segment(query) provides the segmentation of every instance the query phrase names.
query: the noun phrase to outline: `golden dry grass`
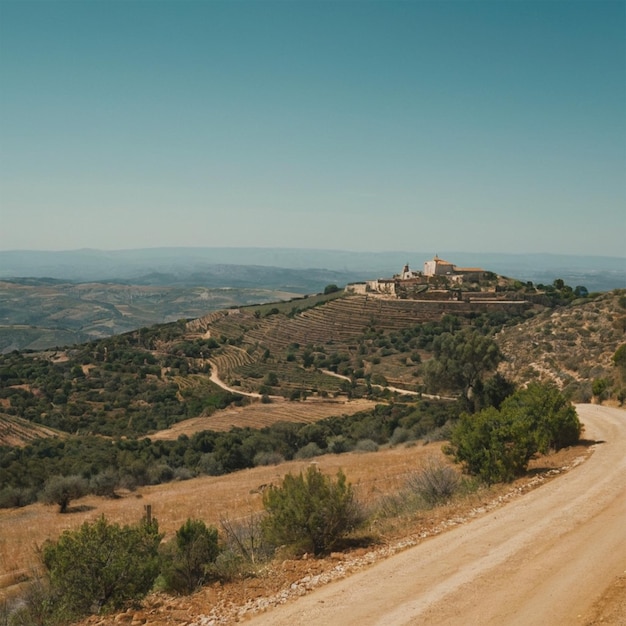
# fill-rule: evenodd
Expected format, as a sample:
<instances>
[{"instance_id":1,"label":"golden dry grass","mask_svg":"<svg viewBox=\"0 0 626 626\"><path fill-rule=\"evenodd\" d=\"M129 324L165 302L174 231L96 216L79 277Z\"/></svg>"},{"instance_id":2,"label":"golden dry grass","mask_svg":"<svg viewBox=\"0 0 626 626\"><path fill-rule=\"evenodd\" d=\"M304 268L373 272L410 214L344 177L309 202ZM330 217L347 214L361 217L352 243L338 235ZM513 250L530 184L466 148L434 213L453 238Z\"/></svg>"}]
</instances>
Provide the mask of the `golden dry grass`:
<instances>
[{"instance_id":1,"label":"golden dry grass","mask_svg":"<svg viewBox=\"0 0 626 626\"><path fill-rule=\"evenodd\" d=\"M145 504L151 504L153 515L159 522L160 529L170 536L190 517L203 519L206 523L218 526L222 517L234 520L245 518L251 513L262 509L262 497L258 488L264 484L280 482L285 474L302 472L312 461L289 461L280 465L254 468L219 477L201 477L186 481L144 487L115 500L88 496L72 503L71 509L76 512L60 515L57 507L37 503L23 508L0 510L0 586L10 584L22 574L27 575L31 569L37 567L37 549L45 540L58 537L64 530L77 528L85 521L91 521L103 514L110 521L122 524L136 523L143 515ZM419 467L427 456L441 455L441 444L398 448L371 453L354 453L317 457L315 461L321 470L334 475L341 468L355 488L360 500L365 503L376 499L385 493L399 490L410 472Z\"/></svg>"},{"instance_id":2,"label":"golden dry grass","mask_svg":"<svg viewBox=\"0 0 626 626\"><path fill-rule=\"evenodd\" d=\"M278 484L287 473L300 473L313 462L325 473L333 475L341 468L355 489L359 501L365 505L374 504L384 496L397 494L405 485L407 477L434 457L442 459L441 443L382 449L378 452L320 456L313 460L290 461L280 465L253 468L218 477L201 477L186 481L144 487L114 500L88 496L72 503L72 513L61 515L56 506L34 504L23 508L0 510L0 600L18 591L20 583L29 578L38 567L37 548L47 540L57 538L64 530L77 528L85 521L92 521L103 514L109 521L123 524L137 523L144 515L144 506L149 504L168 540L187 518L198 518L219 528L221 519L244 520L252 513L262 510L262 497L259 488L270 483ZM511 485L496 485L487 490L480 490L469 497L423 513L389 520L376 528L381 540L397 537L434 527L445 519L461 517L473 508L506 493L521 493L522 485L532 481L530 477L520 479ZM582 457L590 451L582 445L531 462L531 467L541 471L568 466L573 458Z\"/></svg>"},{"instance_id":3,"label":"golden dry grass","mask_svg":"<svg viewBox=\"0 0 626 626\"><path fill-rule=\"evenodd\" d=\"M150 435L150 440L174 440L183 434L190 436L194 433L209 429L215 431L225 432L234 427L247 427L259 429L281 421L290 422L308 423L318 421L332 416L351 415L360 411L372 409L377 403L363 399L347 401L343 400L336 401L311 399L304 402L294 402L278 401L267 404L257 402L244 407L232 407L222 410L211 416L196 417L178 423L167 429Z\"/></svg>"}]
</instances>

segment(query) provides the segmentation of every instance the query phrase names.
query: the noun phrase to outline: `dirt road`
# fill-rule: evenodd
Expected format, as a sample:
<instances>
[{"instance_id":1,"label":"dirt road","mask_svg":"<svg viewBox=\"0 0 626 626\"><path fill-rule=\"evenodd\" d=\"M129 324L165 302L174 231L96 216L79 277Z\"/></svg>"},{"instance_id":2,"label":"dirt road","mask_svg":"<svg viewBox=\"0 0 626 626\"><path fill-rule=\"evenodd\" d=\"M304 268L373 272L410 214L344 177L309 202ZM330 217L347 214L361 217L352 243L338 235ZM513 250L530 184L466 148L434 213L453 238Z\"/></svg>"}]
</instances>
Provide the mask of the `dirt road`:
<instances>
[{"instance_id":1,"label":"dirt road","mask_svg":"<svg viewBox=\"0 0 626 626\"><path fill-rule=\"evenodd\" d=\"M308 595L248 621L249 626L339 625L344 626L448 625L553 626L583 624L590 607L616 579L626 571L626 411L590 405L578 405L579 414L586 427L585 437L599 442L590 458L566 474L500 509L420 544L353 576L314 591Z\"/></svg>"}]
</instances>

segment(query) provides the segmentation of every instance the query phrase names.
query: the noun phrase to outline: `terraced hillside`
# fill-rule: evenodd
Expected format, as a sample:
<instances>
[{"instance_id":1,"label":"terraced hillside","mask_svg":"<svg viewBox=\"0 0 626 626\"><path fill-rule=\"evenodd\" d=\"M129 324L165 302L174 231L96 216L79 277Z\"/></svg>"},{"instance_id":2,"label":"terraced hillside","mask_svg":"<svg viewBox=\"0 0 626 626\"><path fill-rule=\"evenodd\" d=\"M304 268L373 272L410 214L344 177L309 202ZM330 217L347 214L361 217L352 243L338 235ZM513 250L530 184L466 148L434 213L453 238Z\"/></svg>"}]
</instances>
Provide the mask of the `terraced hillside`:
<instances>
[{"instance_id":1,"label":"terraced hillside","mask_svg":"<svg viewBox=\"0 0 626 626\"><path fill-rule=\"evenodd\" d=\"M208 331L234 340L244 333L246 344L269 344L284 349L295 342L301 345L334 342L346 343L367 331L379 327L389 331L400 331L413 325L438 320L445 314L464 316L483 312L496 311L520 313L530 306L525 302L477 302L388 299L355 295L332 300L322 306L307 309L290 318L274 318L270 316L260 320L254 316L254 308L232 310L214 313L190 324L190 329Z\"/></svg>"},{"instance_id":2,"label":"terraced hillside","mask_svg":"<svg viewBox=\"0 0 626 626\"><path fill-rule=\"evenodd\" d=\"M419 326L440 324L442 320L451 319L468 321L480 316L521 316L532 306L527 302L403 300L361 295L348 295L317 302L312 306L306 300L270 308L252 307L216 312L187 324L187 330L196 336L216 339L222 347L211 359L223 379L232 385L248 392L275 393L278 384L283 395L306 394L334 394L347 391L346 381L340 381L323 373L324 369L361 379L374 376L373 382L388 382L414 390L418 388L418 366L422 356L427 356L427 342L409 344L410 334ZM379 367L384 357L384 366Z\"/></svg>"},{"instance_id":3,"label":"terraced hillside","mask_svg":"<svg viewBox=\"0 0 626 626\"><path fill-rule=\"evenodd\" d=\"M4 446L21 447L41 438L65 436L63 432L40 425L34 425L33 423L18 417L0 414L0 446Z\"/></svg>"},{"instance_id":4,"label":"terraced hillside","mask_svg":"<svg viewBox=\"0 0 626 626\"><path fill-rule=\"evenodd\" d=\"M210 379L212 370L234 390L290 400L368 398L377 400L389 395L380 387L391 386L417 392L428 392L422 364L431 358L435 337L471 325L485 335L503 327L497 340L507 360L499 366L506 377L519 382L532 378L552 378L576 400L626 397L626 381L611 359L624 340L626 312L623 293L618 291L551 308L520 302L415 301L333 293L289 301L216 311L196 320L156 326L63 350L0 356L0 410L9 417L70 433L139 436L159 431L187 419L210 415L234 403L241 406L251 401L219 388Z\"/></svg>"}]
</instances>

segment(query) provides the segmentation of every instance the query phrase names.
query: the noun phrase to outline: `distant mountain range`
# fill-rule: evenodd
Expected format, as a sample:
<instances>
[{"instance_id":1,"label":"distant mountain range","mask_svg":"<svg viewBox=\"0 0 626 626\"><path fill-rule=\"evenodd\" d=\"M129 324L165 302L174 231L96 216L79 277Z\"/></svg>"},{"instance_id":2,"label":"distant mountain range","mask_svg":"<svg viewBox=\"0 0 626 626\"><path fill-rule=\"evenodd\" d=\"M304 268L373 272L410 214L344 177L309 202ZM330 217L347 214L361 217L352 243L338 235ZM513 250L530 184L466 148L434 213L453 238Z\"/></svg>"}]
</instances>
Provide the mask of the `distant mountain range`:
<instances>
[{"instance_id":1,"label":"distant mountain range","mask_svg":"<svg viewBox=\"0 0 626 626\"><path fill-rule=\"evenodd\" d=\"M407 262L415 270L421 270L425 261L433 257L435 252L396 251L382 252L359 252L340 250L273 248L154 248L148 249L109 251L87 249L68 251L0 251L0 279L32 277L78 282L106 281L142 285L160 285L278 289L298 293L314 292L331 282L339 285L372 278L387 277L399 272ZM559 277L572 286L584 285L591 291L606 291L617 288L626 288L626 257L614 257L532 254L465 253L439 250L439 256L459 266L478 267L525 281L548 284Z\"/></svg>"}]
</instances>

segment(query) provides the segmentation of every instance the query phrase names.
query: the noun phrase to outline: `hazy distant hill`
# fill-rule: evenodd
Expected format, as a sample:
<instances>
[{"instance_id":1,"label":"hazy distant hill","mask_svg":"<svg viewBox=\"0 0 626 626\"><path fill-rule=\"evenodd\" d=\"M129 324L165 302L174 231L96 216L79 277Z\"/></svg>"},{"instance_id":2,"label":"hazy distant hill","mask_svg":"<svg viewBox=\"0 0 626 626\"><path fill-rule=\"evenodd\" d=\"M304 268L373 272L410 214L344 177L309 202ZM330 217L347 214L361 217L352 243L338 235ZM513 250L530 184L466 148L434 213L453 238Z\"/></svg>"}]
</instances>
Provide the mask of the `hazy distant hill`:
<instances>
[{"instance_id":1,"label":"hazy distant hill","mask_svg":"<svg viewBox=\"0 0 626 626\"><path fill-rule=\"evenodd\" d=\"M0 282L0 354L23 349L37 350L73 344L126 332L140 327L206 315L210 311L238 306L289 299L300 294L297 290L285 291L277 289L227 287L217 288L205 287L206 281L198 279L194 286L181 285L178 281L155 276L153 281L147 280L142 284L128 284L105 282L76 283L51 279L16 279ZM237 285L236 277L228 282Z\"/></svg>"},{"instance_id":2,"label":"hazy distant hill","mask_svg":"<svg viewBox=\"0 0 626 626\"><path fill-rule=\"evenodd\" d=\"M413 269L421 270L424 262L434 256L435 251L356 252L352 251L276 248L155 248L150 249L113 251L85 250L54 252L30 251L0 251L0 278L23 277L48 277L74 281L130 281L140 284L203 284L210 287L229 286L275 288L307 293L328 282L346 283L365 279L390 276L400 271L407 261ZM584 284L590 291L605 291L626 286L626 258L611 257L532 254L467 253L439 250L439 256L460 266L479 266L499 274L537 283L550 283L557 277L572 285Z\"/></svg>"},{"instance_id":3,"label":"hazy distant hill","mask_svg":"<svg viewBox=\"0 0 626 626\"><path fill-rule=\"evenodd\" d=\"M373 253L342 251L250 248L160 248L153 249L114 251L84 250L57 252L25 251L0 251L0 352L24 349L43 349L117 334L152 324L199 317L217 309L289 299L295 296L321 292L328 283L343 286L347 283L392 276L408 263L418 271L435 254L402 251ZM626 286L626 259L607 257L573 257L553 255L514 255L441 252L440 256L460 266L476 266L524 281L551 284L557 276L572 286L584 285L590 291L605 291Z\"/></svg>"}]
</instances>

